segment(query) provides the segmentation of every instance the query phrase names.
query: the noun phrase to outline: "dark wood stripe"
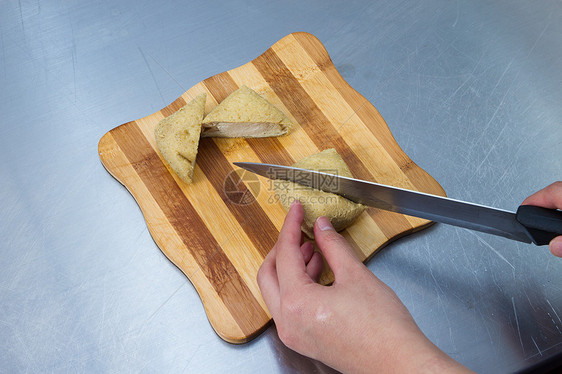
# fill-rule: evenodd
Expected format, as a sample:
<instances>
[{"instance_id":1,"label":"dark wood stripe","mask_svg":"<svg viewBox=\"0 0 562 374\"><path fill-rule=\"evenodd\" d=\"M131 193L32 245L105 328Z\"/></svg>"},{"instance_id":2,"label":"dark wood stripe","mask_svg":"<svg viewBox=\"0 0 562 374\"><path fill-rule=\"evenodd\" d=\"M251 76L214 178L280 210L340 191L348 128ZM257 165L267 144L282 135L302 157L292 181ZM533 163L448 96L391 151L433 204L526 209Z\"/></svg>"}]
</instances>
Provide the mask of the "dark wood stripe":
<instances>
[{"instance_id":1,"label":"dark wood stripe","mask_svg":"<svg viewBox=\"0 0 562 374\"><path fill-rule=\"evenodd\" d=\"M229 210L239 223L256 249L264 259L275 244L279 233L275 226L270 219L261 206L256 202L245 205L239 205L234 203L226 194L224 190L224 184L228 175L234 171L233 165L226 159L213 139L209 138L202 138L200 141L197 163L215 190L223 200ZM245 185L241 184L240 189L246 189ZM246 190L240 191L250 193Z\"/></svg>"},{"instance_id":2,"label":"dark wood stripe","mask_svg":"<svg viewBox=\"0 0 562 374\"><path fill-rule=\"evenodd\" d=\"M293 158L283 146L277 138L260 138L256 139L247 139L248 144L257 155L262 163L276 164L281 165L291 165L295 162Z\"/></svg>"},{"instance_id":3,"label":"dark wood stripe","mask_svg":"<svg viewBox=\"0 0 562 374\"><path fill-rule=\"evenodd\" d=\"M240 276L214 237L148 142L134 121L124 126L117 127L110 132L138 175L166 216L172 226L197 262L202 271L240 327L245 334L253 334L258 328L262 327L263 321L268 319L267 315ZM239 304L241 299L246 301L243 305Z\"/></svg>"},{"instance_id":4,"label":"dark wood stripe","mask_svg":"<svg viewBox=\"0 0 562 374\"><path fill-rule=\"evenodd\" d=\"M372 175L346 143L344 139L337 132L329 120L321 111L313 100L300 85L298 81L271 48L252 62L277 95L318 147L333 147L345 159L353 174L358 178L369 180L374 180Z\"/></svg>"},{"instance_id":5,"label":"dark wood stripe","mask_svg":"<svg viewBox=\"0 0 562 374\"><path fill-rule=\"evenodd\" d=\"M335 148L348 165L353 175L357 178L367 180L376 181L372 174L367 169L341 136L334 128L332 124L319 108L314 101L306 92L275 52L271 48L252 62L259 72L310 137L319 148ZM393 217L386 217L390 214L380 211L375 216L371 215L386 236L390 238L396 235L396 227L411 227L410 223L403 216Z\"/></svg>"},{"instance_id":6,"label":"dark wood stripe","mask_svg":"<svg viewBox=\"0 0 562 374\"><path fill-rule=\"evenodd\" d=\"M246 205L236 205L226 195L224 189L225 178L235 170L232 165L225 157L213 139L202 138L200 142L197 163L222 199L244 230L254 246L264 258L275 244L279 233L261 206L257 202ZM239 87L227 71L209 78L203 81L209 92L219 103ZM259 145L249 139L245 141L259 154L263 145ZM245 185L241 184L240 188L245 190ZM250 193L246 189L243 193Z\"/></svg>"},{"instance_id":7,"label":"dark wood stripe","mask_svg":"<svg viewBox=\"0 0 562 374\"><path fill-rule=\"evenodd\" d=\"M391 158L408 178L415 188L421 191L434 191L435 184L427 185L428 175L420 168L401 150L399 146L392 146L397 143L390 131L381 131L381 126L375 126L377 122L381 122L387 127L386 123L376 108L364 97L353 89L343 89L338 91L373 135L383 143L388 144L384 148ZM338 72L331 60L326 50L318 40L301 33L295 33L293 35L305 52L312 58L315 63L335 87L349 87L349 85Z\"/></svg>"},{"instance_id":8,"label":"dark wood stripe","mask_svg":"<svg viewBox=\"0 0 562 374\"><path fill-rule=\"evenodd\" d=\"M229 95L233 92L239 88L231 76L226 72L224 72L213 76L206 79L202 82L208 89L211 94L219 104Z\"/></svg>"},{"instance_id":9,"label":"dark wood stripe","mask_svg":"<svg viewBox=\"0 0 562 374\"><path fill-rule=\"evenodd\" d=\"M160 112L166 117L174 113L181 108L187 104L185 100L181 96L169 105L161 110Z\"/></svg>"}]
</instances>

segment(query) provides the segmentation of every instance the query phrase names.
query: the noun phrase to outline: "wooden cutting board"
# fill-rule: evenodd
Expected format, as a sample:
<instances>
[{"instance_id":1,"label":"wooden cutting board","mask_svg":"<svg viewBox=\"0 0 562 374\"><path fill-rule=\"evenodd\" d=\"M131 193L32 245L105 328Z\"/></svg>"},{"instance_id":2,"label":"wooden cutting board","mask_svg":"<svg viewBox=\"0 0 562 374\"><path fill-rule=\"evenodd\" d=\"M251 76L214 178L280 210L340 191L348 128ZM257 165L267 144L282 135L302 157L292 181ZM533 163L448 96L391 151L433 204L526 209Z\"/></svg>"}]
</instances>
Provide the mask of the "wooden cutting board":
<instances>
[{"instance_id":1,"label":"wooden cutting board","mask_svg":"<svg viewBox=\"0 0 562 374\"><path fill-rule=\"evenodd\" d=\"M267 327L271 319L256 282L256 274L265 256L275 243L286 213L275 198L270 181L235 168L231 162L244 161L290 165L302 158L328 148L335 148L347 163L356 178L442 195L444 191L436 181L412 161L399 147L376 108L346 83L336 69L323 45L313 35L299 32L286 36L254 60L240 67L208 78L194 86L165 108L148 116L116 127L103 136L99 143L99 154L104 167L130 191L141 208L151 234L159 248L191 281L201 298L211 324L220 337L231 343L241 343L251 340ZM185 184L172 172L157 150L153 133L156 124L183 106L199 93L207 92L206 113L210 111L227 96L243 84L251 87L287 114L296 126L288 135L277 138L247 139L201 139L192 185ZM366 260L392 240L426 227L431 222L370 208L342 234L350 241L360 258ZM334 279L329 271L323 274L321 282L326 285Z\"/></svg>"}]
</instances>

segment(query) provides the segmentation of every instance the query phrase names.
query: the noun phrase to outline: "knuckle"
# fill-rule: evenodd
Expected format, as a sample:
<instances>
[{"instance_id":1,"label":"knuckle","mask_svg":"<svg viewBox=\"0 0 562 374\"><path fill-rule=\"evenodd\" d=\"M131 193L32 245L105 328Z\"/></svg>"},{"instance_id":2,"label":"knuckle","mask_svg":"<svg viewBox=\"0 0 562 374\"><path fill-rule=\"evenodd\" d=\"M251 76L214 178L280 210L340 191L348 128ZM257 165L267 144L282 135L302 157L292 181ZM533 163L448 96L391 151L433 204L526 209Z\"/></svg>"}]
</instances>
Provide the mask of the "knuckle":
<instances>
[{"instance_id":1,"label":"knuckle","mask_svg":"<svg viewBox=\"0 0 562 374\"><path fill-rule=\"evenodd\" d=\"M277 330L279 338L286 346L294 350L298 347L298 341L293 329L285 324L279 324L281 325L277 325Z\"/></svg>"},{"instance_id":2,"label":"knuckle","mask_svg":"<svg viewBox=\"0 0 562 374\"><path fill-rule=\"evenodd\" d=\"M358 259L357 258L354 251L350 245L347 241L343 236L336 232L332 231L332 232L327 233L327 235L321 238L317 239L317 242L320 248L325 249L341 251L349 253L354 259Z\"/></svg>"}]
</instances>

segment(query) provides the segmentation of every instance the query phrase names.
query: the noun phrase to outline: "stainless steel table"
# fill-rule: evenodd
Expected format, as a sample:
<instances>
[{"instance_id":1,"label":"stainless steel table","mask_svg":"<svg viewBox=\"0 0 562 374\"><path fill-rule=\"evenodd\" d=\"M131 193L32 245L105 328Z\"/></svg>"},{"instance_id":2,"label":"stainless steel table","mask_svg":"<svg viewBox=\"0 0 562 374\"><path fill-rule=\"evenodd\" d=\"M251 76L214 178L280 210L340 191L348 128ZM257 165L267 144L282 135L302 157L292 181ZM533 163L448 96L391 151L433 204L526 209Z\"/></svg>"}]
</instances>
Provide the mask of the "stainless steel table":
<instances>
[{"instance_id":1,"label":"stainless steel table","mask_svg":"<svg viewBox=\"0 0 562 374\"><path fill-rule=\"evenodd\" d=\"M285 35L295 31L311 31L325 44L336 66L349 83L377 107L406 153L440 182L451 197L513 210L528 195L562 177L562 3L556 0L534 1L332 1L284 2L262 1L6 1L0 3L0 355L0 372L178 372L201 373L242 372L332 372L329 368L284 348L273 327L248 345L236 346L221 341L212 330L193 286L160 252L149 235L140 210L128 192L106 172L99 161L96 148L99 138L113 127L159 110L200 80L249 61ZM449 355L480 373L501 373L523 370L562 354L562 261L549 254L548 250L443 225L437 225L391 244L368 263L369 268L397 292L427 336Z\"/></svg>"}]
</instances>

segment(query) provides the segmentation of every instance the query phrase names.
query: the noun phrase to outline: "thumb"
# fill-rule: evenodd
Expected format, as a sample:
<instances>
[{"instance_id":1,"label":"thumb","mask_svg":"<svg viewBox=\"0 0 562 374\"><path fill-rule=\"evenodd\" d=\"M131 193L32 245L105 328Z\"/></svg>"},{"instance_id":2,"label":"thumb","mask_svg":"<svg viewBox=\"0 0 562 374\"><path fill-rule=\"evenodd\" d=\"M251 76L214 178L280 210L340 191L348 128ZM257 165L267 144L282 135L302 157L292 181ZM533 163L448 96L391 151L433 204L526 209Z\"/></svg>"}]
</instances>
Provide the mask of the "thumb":
<instances>
[{"instance_id":1,"label":"thumb","mask_svg":"<svg viewBox=\"0 0 562 374\"><path fill-rule=\"evenodd\" d=\"M314 233L316 242L328 264L333 271L336 281L341 281L349 278L353 278L353 274L357 271L358 266L362 266L362 264L349 244L343 236L336 232L328 218L321 216L316 221L314 227Z\"/></svg>"},{"instance_id":2,"label":"thumb","mask_svg":"<svg viewBox=\"0 0 562 374\"><path fill-rule=\"evenodd\" d=\"M551 240L549 247L552 254L558 257L562 257L562 236L558 236Z\"/></svg>"}]
</instances>

